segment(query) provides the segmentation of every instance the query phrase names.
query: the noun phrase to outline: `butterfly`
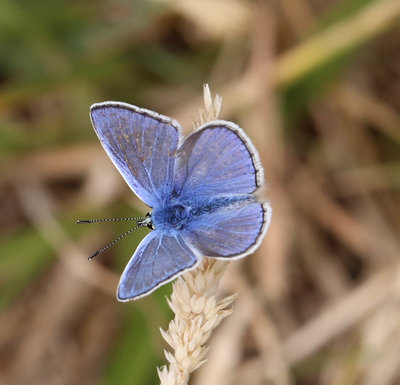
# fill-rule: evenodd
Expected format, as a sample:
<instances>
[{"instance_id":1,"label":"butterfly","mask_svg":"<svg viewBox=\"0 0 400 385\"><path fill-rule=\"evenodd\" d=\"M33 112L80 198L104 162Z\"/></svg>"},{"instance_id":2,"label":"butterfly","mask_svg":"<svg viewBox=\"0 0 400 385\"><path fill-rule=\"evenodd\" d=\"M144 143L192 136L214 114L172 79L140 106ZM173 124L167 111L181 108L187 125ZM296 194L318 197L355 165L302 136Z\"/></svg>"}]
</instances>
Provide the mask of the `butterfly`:
<instances>
[{"instance_id":1,"label":"butterfly","mask_svg":"<svg viewBox=\"0 0 400 385\"><path fill-rule=\"evenodd\" d=\"M138 222L139 226L147 226L152 230L140 243L121 276L117 291L117 300L126 301L142 297L187 271L195 268L206 257L229 260L247 256L257 249L267 231L270 222L272 210L268 202L260 201L256 193L263 184L263 171L257 151L245 132L237 125L229 121L217 120L205 123L188 136L183 137L179 123L168 117L146 109L120 102L104 102L91 105L91 120L95 131L104 149L131 189L150 209L145 218Z\"/></svg>"}]
</instances>

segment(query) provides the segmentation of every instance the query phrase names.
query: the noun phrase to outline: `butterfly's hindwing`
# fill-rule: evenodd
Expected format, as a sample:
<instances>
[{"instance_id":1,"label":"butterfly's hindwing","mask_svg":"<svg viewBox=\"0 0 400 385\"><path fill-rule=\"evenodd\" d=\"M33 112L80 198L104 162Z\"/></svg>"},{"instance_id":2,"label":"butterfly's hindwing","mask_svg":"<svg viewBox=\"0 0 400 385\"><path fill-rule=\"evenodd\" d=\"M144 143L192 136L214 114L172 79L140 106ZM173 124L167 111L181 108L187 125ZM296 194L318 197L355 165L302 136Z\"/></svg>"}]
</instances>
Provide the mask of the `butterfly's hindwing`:
<instances>
[{"instance_id":1,"label":"butterfly's hindwing","mask_svg":"<svg viewBox=\"0 0 400 385\"><path fill-rule=\"evenodd\" d=\"M155 230L146 236L140 244L131 259L128 263L121 277L117 293L117 298L122 301L139 298L144 295L149 294L161 285L173 279L179 274L194 267L199 260L183 239L181 235L177 233L167 233Z\"/></svg>"}]
</instances>

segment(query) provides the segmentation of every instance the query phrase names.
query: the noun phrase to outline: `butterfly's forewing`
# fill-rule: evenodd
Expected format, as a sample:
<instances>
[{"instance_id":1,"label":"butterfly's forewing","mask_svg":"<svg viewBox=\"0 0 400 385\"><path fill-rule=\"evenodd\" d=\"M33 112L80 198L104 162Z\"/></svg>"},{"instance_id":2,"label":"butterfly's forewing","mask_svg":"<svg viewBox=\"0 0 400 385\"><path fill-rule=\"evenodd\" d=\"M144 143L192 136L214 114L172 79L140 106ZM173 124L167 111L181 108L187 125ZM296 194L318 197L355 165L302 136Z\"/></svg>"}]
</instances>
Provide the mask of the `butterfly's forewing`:
<instances>
[{"instance_id":1,"label":"butterfly's forewing","mask_svg":"<svg viewBox=\"0 0 400 385\"><path fill-rule=\"evenodd\" d=\"M125 269L121 277L117 293L117 298L121 301L126 301L131 299L135 299L148 294L161 285L171 280L184 271L194 267L198 261L192 250L187 245L180 234L176 233L171 233L167 234L157 230L154 230L143 239Z\"/></svg>"},{"instance_id":2,"label":"butterfly's forewing","mask_svg":"<svg viewBox=\"0 0 400 385\"><path fill-rule=\"evenodd\" d=\"M95 103L91 108L91 117L94 128L105 150L130 187L146 204L152 207L170 194L173 189L175 161L175 153L178 146L180 126L177 122L167 117L128 104L116 102Z\"/></svg>"},{"instance_id":3,"label":"butterfly's forewing","mask_svg":"<svg viewBox=\"0 0 400 385\"><path fill-rule=\"evenodd\" d=\"M221 121L215 121L205 124L187 138L177 152L179 159L176 178L182 201L187 202L212 199L219 196L230 197L234 200L238 195L249 196L247 201L199 216L190 223L188 228L187 241L207 256L223 258L238 258L247 255L255 250L259 245L268 228L272 211L270 205L265 202L258 203L256 197L251 195L263 182L263 170L260 163L258 154L250 140L241 128L231 122Z\"/></svg>"},{"instance_id":4,"label":"butterfly's forewing","mask_svg":"<svg viewBox=\"0 0 400 385\"><path fill-rule=\"evenodd\" d=\"M180 188L180 195L184 198L188 196L206 197L206 198L229 194L245 194L252 193L263 182L263 172L259 162L257 153L243 130L233 123L224 121L214 121L205 125L185 139L178 151L179 164L177 168L177 184Z\"/></svg>"}]
</instances>

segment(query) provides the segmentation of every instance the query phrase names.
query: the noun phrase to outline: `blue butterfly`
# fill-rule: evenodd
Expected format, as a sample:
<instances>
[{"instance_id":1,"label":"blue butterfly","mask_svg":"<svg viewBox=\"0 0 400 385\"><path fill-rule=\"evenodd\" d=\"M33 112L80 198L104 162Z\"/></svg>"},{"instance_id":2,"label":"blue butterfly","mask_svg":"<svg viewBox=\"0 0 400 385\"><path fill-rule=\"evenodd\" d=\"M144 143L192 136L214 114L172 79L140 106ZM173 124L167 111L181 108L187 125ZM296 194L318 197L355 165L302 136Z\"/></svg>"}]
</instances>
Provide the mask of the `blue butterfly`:
<instances>
[{"instance_id":1,"label":"blue butterfly","mask_svg":"<svg viewBox=\"0 0 400 385\"><path fill-rule=\"evenodd\" d=\"M151 210L139 224L154 229L142 241L128 263L121 277L117 292L118 300L125 301L139 298L146 295L185 272L195 268L205 256L220 259L234 259L244 257L254 252L260 244L269 226L272 211L269 204L258 199L255 192L263 183L263 171L257 151L243 130L232 122L217 120L204 124L186 138L182 137L180 124L172 119L149 110L118 102L95 103L91 108L91 120L97 135L106 152L131 189Z\"/></svg>"}]
</instances>

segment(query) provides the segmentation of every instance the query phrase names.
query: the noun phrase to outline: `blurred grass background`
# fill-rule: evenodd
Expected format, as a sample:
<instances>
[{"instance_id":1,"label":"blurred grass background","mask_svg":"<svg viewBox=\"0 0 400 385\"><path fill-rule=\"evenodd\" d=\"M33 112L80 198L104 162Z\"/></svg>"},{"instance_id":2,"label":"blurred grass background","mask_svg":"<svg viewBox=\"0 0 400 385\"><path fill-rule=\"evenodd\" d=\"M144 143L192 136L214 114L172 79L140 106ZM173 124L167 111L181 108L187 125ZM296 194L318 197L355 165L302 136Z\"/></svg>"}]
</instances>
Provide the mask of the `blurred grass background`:
<instances>
[{"instance_id":1,"label":"blurred grass background","mask_svg":"<svg viewBox=\"0 0 400 385\"><path fill-rule=\"evenodd\" d=\"M100 147L88 118L90 104L107 100L126 101L179 119L188 133L202 103L202 84L206 82L224 98L222 118L235 121L245 129L260 151L274 213L269 234L255 255L231 264L222 282L221 293L240 292L234 311L212 338L208 362L192 377L192 385L257 384L341 384L394 385L400 383L400 111L400 0L251 0L56 1L0 0L0 384L80 384L145 385L158 383L155 365L162 365L164 343L157 328L166 328L171 317L164 297L170 293L170 284L138 302L120 304L114 299L117 282L125 264L147 231L141 229L90 263L86 257L126 230L126 223L75 226L76 219L143 215L147 208L133 196Z\"/></svg>"}]
</instances>

